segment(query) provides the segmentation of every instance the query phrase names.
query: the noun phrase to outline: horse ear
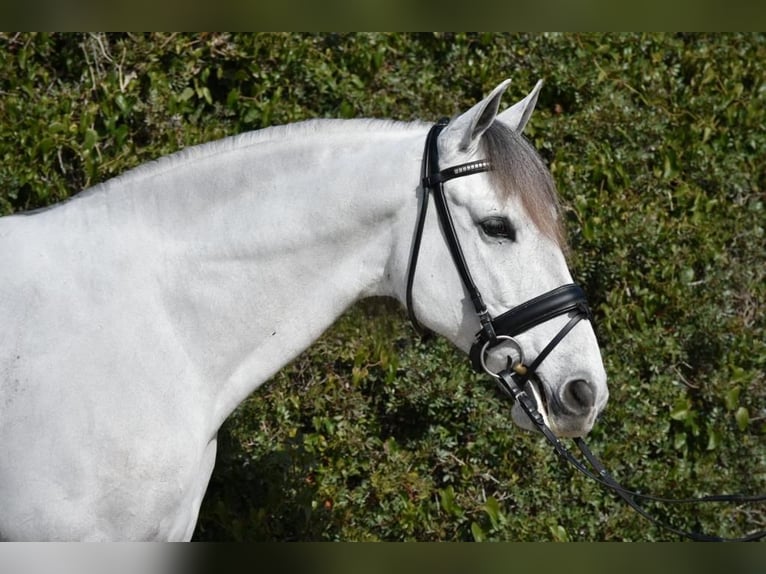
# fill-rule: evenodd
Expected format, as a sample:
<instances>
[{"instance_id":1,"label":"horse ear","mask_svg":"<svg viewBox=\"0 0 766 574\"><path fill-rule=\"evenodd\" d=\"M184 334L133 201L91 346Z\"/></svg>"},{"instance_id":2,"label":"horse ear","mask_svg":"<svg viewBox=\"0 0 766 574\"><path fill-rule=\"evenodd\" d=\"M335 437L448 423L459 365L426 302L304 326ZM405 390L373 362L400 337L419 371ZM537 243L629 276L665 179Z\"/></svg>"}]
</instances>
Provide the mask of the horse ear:
<instances>
[{"instance_id":1,"label":"horse ear","mask_svg":"<svg viewBox=\"0 0 766 574\"><path fill-rule=\"evenodd\" d=\"M521 133L528 122L535 107L543 82L540 79L529 94L524 98L497 116L497 119L515 131Z\"/></svg>"},{"instance_id":2,"label":"horse ear","mask_svg":"<svg viewBox=\"0 0 766 574\"><path fill-rule=\"evenodd\" d=\"M500 99L510 83L509 79L499 84L487 97L462 114L455 118L443 132L443 137L457 142L457 146L460 151L471 151L475 150L482 135L494 121L499 108Z\"/></svg>"}]
</instances>

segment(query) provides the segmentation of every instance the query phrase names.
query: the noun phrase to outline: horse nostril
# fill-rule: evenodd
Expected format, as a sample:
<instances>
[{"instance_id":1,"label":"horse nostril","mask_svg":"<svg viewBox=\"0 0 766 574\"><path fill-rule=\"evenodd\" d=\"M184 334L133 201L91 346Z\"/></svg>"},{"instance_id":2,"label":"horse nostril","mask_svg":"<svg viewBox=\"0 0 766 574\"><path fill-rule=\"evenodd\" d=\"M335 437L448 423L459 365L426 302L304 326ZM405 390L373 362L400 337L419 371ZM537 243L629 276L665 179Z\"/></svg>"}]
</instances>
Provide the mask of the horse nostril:
<instances>
[{"instance_id":1,"label":"horse nostril","mask_svg":"<svg viewBox=\"0 0 766 574\"><path fill-rule=\"evenodd\" d=\"M591 410L595 404L595 392L593 387L587 380L578 379L567 382L561 392L561 400L565 408L573 414L584 414Z\"/></svg>"}]
</instances>

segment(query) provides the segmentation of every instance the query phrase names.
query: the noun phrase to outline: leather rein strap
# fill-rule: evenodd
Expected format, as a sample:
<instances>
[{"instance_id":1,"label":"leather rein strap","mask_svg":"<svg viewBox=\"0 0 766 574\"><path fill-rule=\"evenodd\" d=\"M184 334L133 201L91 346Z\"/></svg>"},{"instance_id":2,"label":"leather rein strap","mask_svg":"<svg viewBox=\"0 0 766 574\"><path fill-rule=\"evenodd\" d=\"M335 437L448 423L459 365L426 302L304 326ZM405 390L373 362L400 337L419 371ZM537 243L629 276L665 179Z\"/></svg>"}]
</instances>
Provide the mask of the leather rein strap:
<instances>
[{"instance_id":1,"label":"leather rein strap","mask_svg":"<svg viewBox=\"0 0 766 574\"><path fill-rule=\"evenodd\" d=\"M552 446L559 456L583 474L614 492L643 517L659 527L679 535L696 541L715 542L747 542L756 541L766 537L766 530L757 531L739 538L728 538L680 529L672 526L651 516L639 502L640 499L668 504L691 504L711 502L750 503L766 501L766 495L756 495L752 496L732 494L716 495L678 499L667 498L643 494L623 487L607 470L601 462L590 450L582 438L575 438L574 442L587 460L593 470L590 469L573 455L545 423L534 402L522 388L527 377L506 368L498 374L497 383L504 394L518 402L524 412Z\"/></svg>"}]
</instances>

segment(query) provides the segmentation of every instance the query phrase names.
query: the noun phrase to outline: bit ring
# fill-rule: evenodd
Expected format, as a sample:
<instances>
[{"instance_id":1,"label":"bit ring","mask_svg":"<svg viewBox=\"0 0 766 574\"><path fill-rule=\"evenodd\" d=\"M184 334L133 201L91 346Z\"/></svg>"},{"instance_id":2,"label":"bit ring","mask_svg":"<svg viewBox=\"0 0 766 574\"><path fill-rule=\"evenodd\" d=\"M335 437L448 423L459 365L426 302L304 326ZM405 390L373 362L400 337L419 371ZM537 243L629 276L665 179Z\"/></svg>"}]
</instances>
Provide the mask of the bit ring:
<instances>
[{"instance_id":1,"label":"bit ring","mask_svg":"<svg viewBox=\"0 0 766 574\"><path fill-rule=\"evenodd\" d=\"M490 370L486 363L486 356L491 343L493 343L493 347L500 345L504 341L509 342L519 354L519 359L511 364L511 369L517 372L517 369L522 369L526 371L524 364L524 355L522 346L515 338L507 335L499 335L492 341L487 340L481 348L480 361L482 367L487 374L497 379L500 379L499 374Z\"/></svg>"}]
</instances>

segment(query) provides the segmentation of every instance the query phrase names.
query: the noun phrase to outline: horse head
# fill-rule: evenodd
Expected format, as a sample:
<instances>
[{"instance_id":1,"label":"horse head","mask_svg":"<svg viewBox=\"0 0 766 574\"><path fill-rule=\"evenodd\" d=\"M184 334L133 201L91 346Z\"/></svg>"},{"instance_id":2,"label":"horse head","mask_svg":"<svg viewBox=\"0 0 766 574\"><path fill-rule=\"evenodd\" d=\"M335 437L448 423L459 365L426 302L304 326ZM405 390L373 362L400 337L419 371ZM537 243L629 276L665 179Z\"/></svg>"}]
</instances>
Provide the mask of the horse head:
<instances>
[{"instance_id":1,"label":"horse head","mask_svg":"<svg viewBox=\"0 0 766 574\"><path fill-rule=\"evenodd\" d=\"M417 281L413 281L416 258L410 264L410 310L426 327L445 336L463 350L471 352L474 364L494 375L507 364L524 373L527 364L535 367L522 378L525 391L533 397L546 423L558 436L583 436L589 432L608 399L606 376L596 338L590 319L582 291L573 284L566 257L567 248L555 186L549 170L529 142L521 135L537 102L541 81L524 99L500 113L500 99L510 80L501 83L490 95L465 112L431 130L426 151L421 210L428 205L427 191L432 189L437 211L422 219L422 227L417 233L420 253ZM516 403L512 412L513 421L525 429L535 428Z\"/></svg>"}]
</instances>

